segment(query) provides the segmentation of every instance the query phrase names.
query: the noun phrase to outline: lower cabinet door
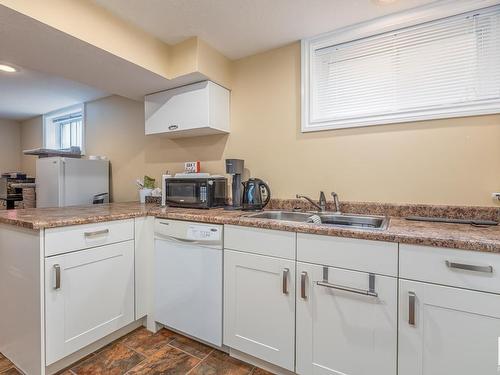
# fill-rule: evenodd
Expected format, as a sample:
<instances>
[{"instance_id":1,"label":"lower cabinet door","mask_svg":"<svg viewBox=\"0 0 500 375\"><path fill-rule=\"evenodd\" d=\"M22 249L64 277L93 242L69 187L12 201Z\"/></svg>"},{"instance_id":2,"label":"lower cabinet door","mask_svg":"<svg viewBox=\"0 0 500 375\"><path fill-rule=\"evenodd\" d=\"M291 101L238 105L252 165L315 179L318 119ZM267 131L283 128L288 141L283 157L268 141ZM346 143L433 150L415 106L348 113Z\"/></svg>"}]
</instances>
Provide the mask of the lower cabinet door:
<instances>
[{"instance_id":1,"label":"lower cabinet door","mask_svg":"<svg viewBox=\"0 0 500 375\"><path fill-rule=\"evenodd\" d=\"M292 371L294 370L295 322L295 261L225 250L224 255L224 344L230 347Z\"/></svg>"},{"instance_id":2,"label":"lower cabinet door","mask_svg":"<svg viewBox=\"0 0 500 375\"><path fill-rule=\"evenodd\" d=\"M493 294L418 282L400 280L399 297L400 308L399 335L399 375L438 375L442 374L465 375L494 375L499 373L500 333L500 296Z\"/></svg>"},{"instance_id":3,"label":"lower cabinet door","mask_svg":"<svg viewBox=\"0 0 500 375\"><path fill-rule=\"evenodd\" d=\"M125 326L134 320L134 245L133 241L119 243L52 257L45 259L45 299L46 321L46 364L49 365Z\"/></svg>"},{"instance_id":4,"label":"lower cabinet door","mask_svg":"<svg viewBox=\"0 0 500 375\"><path fill-rule=\"evenodd\" d=\"M371 276L367 273L309 264L298 262L297 267L297 342L296 350L297 373L307 375L395 375L397 367L397 278L375 275ZM370 291L371 295L363 295L364 291Z\"/></svg>"}]
</instances>

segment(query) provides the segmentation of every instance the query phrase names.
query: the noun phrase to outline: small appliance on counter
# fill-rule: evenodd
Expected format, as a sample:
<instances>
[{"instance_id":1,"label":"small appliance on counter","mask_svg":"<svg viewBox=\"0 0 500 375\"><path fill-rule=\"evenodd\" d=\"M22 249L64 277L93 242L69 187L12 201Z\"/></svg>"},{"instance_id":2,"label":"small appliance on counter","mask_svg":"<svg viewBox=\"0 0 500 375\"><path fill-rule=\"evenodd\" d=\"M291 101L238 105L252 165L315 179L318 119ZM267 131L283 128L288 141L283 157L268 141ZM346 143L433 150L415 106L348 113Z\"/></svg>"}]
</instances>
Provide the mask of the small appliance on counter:
<instances>
[{"instance_id":1,"label":"small appliance on counter","mask_svg":"<svg viewBox=\"0 0 500 375\"><path fill-rule=\"evenodd\" d=\"M226 159L226 173L232 175L232 206L226 206L226 209L230 209L235 210L241 209L242 195L242 175L244 171L244 160L238 159Z\"/></svg>"},{"instance_id":2,"label":"small appliance on counter","mask_svg":"<svg viewBox=\"0 0 500 375\"><path fill-rule=\"evenodd\" d=\"M247 181L243 182L244 190L243 192L242 207L243 210L261 210L269 203L271 196L271 192L269 186L265 182L260 179L256 178L251 178Z\"/></svg>"},{"instance_id":3,"label":"small appliance on counter","mask_svg":"<svg viewBox=\"0 0 500 375\"><path fill-rule=\"evenodd\" d=\"M184 173L177 174L173 177L165 174L162 178L162 205L167 206L190 208L200 208L205 209L225 206L227 198L226 186L228 180L222 176L211 176L205 173Z\"/></svg>"},{"instance_id":4,"label":"small appliance on counter","mask_svg":"<svg viewBox=\"0 0 500 375\"><path fill-rule=\"evenodd\" d=\"M106 199L107 198L109 194L107 193L102 193L94 195L93 200L93 204L104 204Z\"/></svg>"},{"instance_id":5,"label":"small appliance on counter","mask_svg":"<svg viewBox=\"0 0 500 375\"><path fill-rule=\"evenodd\" d=\"M16 204L15 202L23 201L23 187L31 187L35 184L35 179L28 177L25 173L17 172L10 172L8 173L3 173L0 178L0 200L5 201L6 209L14 209Z\"/></svg>"}]
</instances>

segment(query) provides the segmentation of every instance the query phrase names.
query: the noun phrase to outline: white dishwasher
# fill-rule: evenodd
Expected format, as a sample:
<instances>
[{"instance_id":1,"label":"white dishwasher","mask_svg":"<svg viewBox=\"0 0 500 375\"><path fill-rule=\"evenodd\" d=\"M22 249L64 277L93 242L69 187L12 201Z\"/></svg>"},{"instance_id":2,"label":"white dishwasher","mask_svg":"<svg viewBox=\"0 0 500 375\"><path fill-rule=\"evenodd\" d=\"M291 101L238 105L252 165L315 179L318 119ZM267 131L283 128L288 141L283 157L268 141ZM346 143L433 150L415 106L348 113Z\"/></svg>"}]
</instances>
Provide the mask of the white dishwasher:
<instances>
[{"instance_id":1,"label":"white dishwasher","mask_svg":"<svg viewBox=\"0 0 500 375\"><path fill-rule=\"evenodd\" d=\"M206 224L159 219L155 219L155 320L159 323L211 344L222 347L223 276L223 227L219 225Z\"/></svg>"}]
</instances>

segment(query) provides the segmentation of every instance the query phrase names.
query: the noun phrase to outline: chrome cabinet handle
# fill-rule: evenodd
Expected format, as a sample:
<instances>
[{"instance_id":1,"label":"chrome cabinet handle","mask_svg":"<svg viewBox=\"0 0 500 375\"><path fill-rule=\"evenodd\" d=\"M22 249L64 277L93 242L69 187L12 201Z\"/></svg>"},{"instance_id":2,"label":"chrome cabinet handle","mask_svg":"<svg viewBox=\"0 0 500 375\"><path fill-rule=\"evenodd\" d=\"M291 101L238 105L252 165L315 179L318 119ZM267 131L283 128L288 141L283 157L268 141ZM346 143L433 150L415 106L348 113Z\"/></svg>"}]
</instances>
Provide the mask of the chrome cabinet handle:
<instances>
[{"instance_id":1,"label":"chrome cabinet handle","mask_svg":"<svg viewBox=\"0 0 500 375\"><path fill-rule=\"evenodd\" d=\"M100 235L104 235L109 233L109 229L103 229L105 230L101 230L92 232L85 232L84 235L86 237L95 237Z\"/></svg>"},{"instance_id":2,"label":"chrome cabinet handle","mask_svg":"<svg viewBox=\"0 0 500 375\"><path fill-rule=\"evenodd\" d=\"M288 268L284 268L282 272L282 290L283 294L288 294L288 280L289 270Z\"/></svg>"},{"instance_id":3,"label":"chrome cabinet handle","mask_svg":"<svg viewBox=\"0 0 500 375\"><path fill-rule=\"evenodd\" d=\"M412 326L415 326L415 312L416 298L416 294L413 292L408 292L409 302L409 307L408 324Z\"/></svg>"},{"instance_id":4,"label":"chrome cabinet handle","mask_svg":"<svg viewBox=\"0 0 500 375\"><path fill-rule=\"evenodd\" d=\"M53 267L55 271L55 283L54 290L57 290L61 288L61 269L59 264L55 264Z\"/></svg>"},{"instance_id":5,"label":"chrome cabinet handle","mask_svg":"<svg viewBox=\"0 0 500 375\"><path fill-rule=\"evenodd\" d=\"M360 289L334 284L328 282L322 281L318 281L315 283L319 286L321 286L333 289L359 294L368 296L373 297L378 297L378 293L377 293L373 291Z\"/></svg>"},{"instance_id":6,"label":"chrome cabinet handle","mask_svg":"<svg viewBox=\"0 0 500 375\"><path fill-rule=\"evenodd\" d=\"M307 272L303 271L301 274L301 298L303 299L307 299L306 290L306 286Z\"/></svg>"},{"instance_id":7,"label":"chrome cabinet handle","mask_svg":"<svg viewBox=\"0 0 500 375\"><path fill-rule=\"evenodd\" d=\"M452 262L447 260L446 259L445 263L448 268L466 270L485 273L493 273L493 267L491 266L481 266L468 264Z\"/></svg>"},{"instance_id":8,"label":"chrome cabinet handle","mask_svg":"<svg viewBox=\"0 0 500 375\"><path fill-rule=\"evenodd\" d=\"M369 274L369 289L367 290L360 289L341 285L339 285L328 282L328 267L324 266L323 269L323 281L317 281L316 283L317 285L329 288L348 292L358 294L364 295L372 297L378 297L378 293L375 290L375 274Z\"/></svg>"}]
</instances>

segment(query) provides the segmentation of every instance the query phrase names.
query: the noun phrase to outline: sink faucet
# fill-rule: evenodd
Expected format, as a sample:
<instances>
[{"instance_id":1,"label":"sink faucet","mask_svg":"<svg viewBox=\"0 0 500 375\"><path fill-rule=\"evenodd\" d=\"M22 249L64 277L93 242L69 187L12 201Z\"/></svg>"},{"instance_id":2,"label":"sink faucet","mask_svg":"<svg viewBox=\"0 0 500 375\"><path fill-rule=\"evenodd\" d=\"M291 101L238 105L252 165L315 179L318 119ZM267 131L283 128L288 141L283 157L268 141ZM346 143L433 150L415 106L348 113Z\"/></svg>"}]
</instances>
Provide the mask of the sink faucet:
<instances>
[{"instance_id":1,"label":"sink faucet","mask_svg":"<svg viewBox=\"0 0 500 375\"><path fill-rule=\"evenodd\" d=\"M305 199L311 204L318 209L318 211L322 212L326 210L326 199L325 195L323 191L321 191L320 194L319 203L314 202L312 199L306 196L301 195L297 194L296 197L297 199L301 199L301 198Z\"/></svg>"},{"instance_id":2,"label":"sink faucet","mask_svg":"<svg viewBox=\"0 0 500 375\"><path fill-rule=\"evenodd\" d=\"M341 214L340 203L338 196L339 195L335 192L332 192L331 195L333 197L335 208L335 213L337 214Z\"/></svg>"}]
</instances>

